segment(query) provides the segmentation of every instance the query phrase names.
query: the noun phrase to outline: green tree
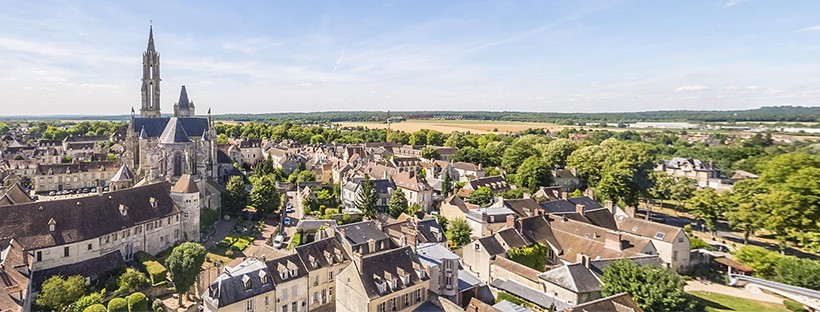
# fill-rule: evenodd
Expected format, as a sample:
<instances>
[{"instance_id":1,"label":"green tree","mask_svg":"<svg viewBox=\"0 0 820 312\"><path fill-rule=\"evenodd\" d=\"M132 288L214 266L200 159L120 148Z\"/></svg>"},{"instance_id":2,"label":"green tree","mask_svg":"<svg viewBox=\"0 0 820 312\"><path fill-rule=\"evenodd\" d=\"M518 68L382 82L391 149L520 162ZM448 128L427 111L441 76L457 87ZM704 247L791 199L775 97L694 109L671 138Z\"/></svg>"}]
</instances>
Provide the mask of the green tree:
<instances>
[{"instance_id":1,"label":"green tree","mask_svg":"<svg viewBox=\"0 0 820 312\"><path fill-rule=\"evenodd\" d=\"M257 212L268 214L274 213L279 205L279 195L276 188L276 183L271 175L266 175L258 178L253 184L252 189L249 195L249 201L252 206L257 209Z\"/></svg>"},{"instance_id":2,"label":"green tree","mask_svg":"<svg viewBox=\"0 0 820 312\"><path fill-rule=\"evenodd\" d=\"M65 279L62 276L56 275L47 279L43 284L39 293L37 293L35 300L36 305L47 310L52 310L61 311L82 297L86 291L85 278L79 275L72 276Z\"/></svg>"},{"instance_id":3,"label":"green tree","mask_svg":"<svg viewBox=\"0 0 820 312\"><path fill-rule=\"evenodd\" d=\"M604 269L602 280L602 296L609 296L625 292L629 294L642 309L648 312L662 312L695 311L699 310L695 302L687 297L683 290L685 283L679 276L669 269L657 266L639 266L630 260L622 259L613 262Z\"/></svg>"},{"instance_id":4,"label":"green tree","mask_svg":"<svg viewBox=\"0 0 820 312\"><path fill-rule=\"evenodd\" d=\"M428 146L421 149L421 157L427 159L433 159L437 160L440 159L440 155L436 149Z\"/></svg>"},{"instance_id":5,"label":"green tree","mask_svg":"<svg viewBox=\"0 0 820 312\"><path fill-rule=\"evenodd\" d=\"M696 218L704 221L707 229L715 236L717 221L727 209L728 203L726 196L718 193L718 192L711 188L706 188L704 189L695 191L693 196L687 203L687 207L692 215Z\"/></svg>"},{"instance_id":6,"label":"green tree","mask_svg":"<svg viewBox=\"0 0 820 312\"><path fill-rule=\"evenodd\" d=\"M106 307L103 304L99 303L98 304L94 304L84 309L82 312L106 312L108 311Z\"/></svg>"},{"instance_id":7,"label":"green tree","mask_svg":"<svg viewBox=\"0 0 820 312\"><path fill-rule=\"evenodd\" d=\"M663 208L663 201L671 199L672 189L675 183L675 179L664 172L653 172L653 180L654 182L652 188L650 188L649 193L653 198L659 201L661 208Z\"/></svg>"},{"instance_id":8,"label":"green tree","mask_svg":"<svg viewBox=\"0 0 820 312\"><path fill-rule=\"evenodd\" d=\"M776 263L782 256L774 252L769 251L764 248L755 246L744 246L733 252L735 260L748 265L754 269L757 276L768 278L772 277L774 275Z\"/></svg>"},{"instance_id":9,"label":"green tree","mask_svg":"<svg viewBox=\"0 0 820 312\"><path fill-rule=\"evenodd\" d=\"M393 218L397 218L403 213L407 211L408 207L408 202L406 198L404 193L401 188L397 188L393 193L388 203L389 213Z\"/></svg>"},{"instance_id":10,"label":"green tree","mask_svg":"<svg viewBox=\"0 0 820 312\"><path fill-rule=\"evenodd\" d=\"M144 311L148 311L148 307L149 301L147 297L143 293L139 292L135 292L128 296L126 298L128 306L128 311L133 312Z\"/></svg>"},{"instance_id":11,"label":"green tree","mask_svg":"<svg viewBox=\"0 0 820 312\"><path fill-rule=\"evenodd\" d=\"M182 295L188 292L196 280L198 275L205 260L206 250L202 245L191 242L185 242L174 248L165 262L166 266L171 274L171 279L178 294L179 292L179 305L182 306Z\"/></svg>"},{"instance_id":12,"label":"green tree","mask_svg":"<svg viewBox=\"0 0 820 312\"><path fill-rule=\"evenodd\" d=\"M355 202L355 207L359 210L366 216L371 219L373 219L378 211L376 206L377 202L377 196L374 183L369 176L365 175L364 180L360 183L356 201Z\"/></svg>"},{"instance_id":13,"label":"green tree","mask_svg":"<svg viewBox=\"0 0 820 312\"><path fill-rule=\"evenodd\" d=\"M605 150L600 146L594 145L592 146L582 147L572 152L567 161L567 165L570 167L576 168L578 174L581 178L589 186L596 187L601 178L601 173L605 161L607 157Z\"/></svg>"},{"instance_id":14,"label":"green tree","mask_svg":"<svg viewBox=\"0 0 820 312\"><path fill-rule=\"evenodd\" d=\"M299 170L295 171L290 175L288 179L290 183L305 182L312 182L316 181L315 173L312 171Z\"/></svg>"},{"instance_id":15,"label":"green tree","mask_svg":"<svg viewBox=\"0 0 820 312\"><path fill-rule=\"evenodd\" d=\"M576 143L568 139L561 138L548 143L545 149L542 150L542 155L547 163L552 164L556 166L562 167L566 166L568 157L578 148Z\"/></svg>"},{"instance_id":16,"label":"green tree","mask_svg":"<svg viewBox=\"0 0 820 312\"><path fill-rule=\"evenodd\" d=\"M531 245L515 248L510 248L507 252L508 258L513 261L539 271L544 271L548 255L549 247L541 243L537 242Z\"/></svg>"},{"instance_id":17,"label":"green tree","mask_svg":"<svg viewBox=\"0 0 820 312\"><path fill-rule=\"evenodd\" d=\"M440 146L444 144L443 133L438 131L432 130L427 131L426 144L436 146Z\"/></svg>"},{"instance_id":18,"label":"green tree","mask_svg":"<svg viewBox=\"0 0 820 312\"><path fill-rule=\"evenodd\" d=\"M314 134L316 135L311 136L310 140L310 144L314 144L325 143L325 138L323 135L319 134Z\"/></svg>"},{"instance_id":19,"label":"green tree","mask_svg":"<svg viewBox=\"0 0 820 312\"><path fill-rule=\"evenodd\" d=\"M671 200L674 200L680 203L684 203L693 196L694 191L697 190L696 183L693 179L685 177L677 177L673 185L671 186L669 196Z\"/></svg>"},{"instance_id":20,"label":"green tree","mask_svg":"<svg viewBox=\"0 0 820 312\"><path fill-rule=\"evenodd\" d=\"M466 220L462 218L458 218L451 221L447 227L446 233L451 242L456 246L462 246L468 244L471 240L472 230Z\"/></svg>"},{"instance_id":21,"label":"green tree","mask_svg":"<svg viewBox=\"0 0 820 312\"><path fill-rule=\"evenodd\" d=\"M439 214L440 215L436 215L436 220L437 222L446 233L449 223L449 220L444 216Z\"/></svg>"},{"instance_id":22,"label":"green tree","mask_svg":"<svg viewBox=\"0 0 820 312\"><path fill-rule=\"evenodd\" d=\"M149 284L149 280L147 276L143 273L139 271L127 268L125 272L119 277L117 281L119 290L131 292L138 290L144 286Z\"/></svg>"},{"instance_id":23,"label":"green tree","mask_svg":"<svg viewBox=\"0 0 820 312\"><path fill-rule=\"evenodd\" d=\"M108 312L128 312L128 305L126 299L122 298L114 298L108 302Z\"/></svg>"},{"instance_id":24,"label":"green tree","mask_svg":"<svg viewBox=\"0 0 820 312\"><path fill-rule=\"evenodd\" d=\"M485 206L489 204L493 201L493 194L491 190L486 186L482 186L470 193L469 202L481 206Z\"/></svg>"},{"instance_id":25,"label":"green tree","mask_svg":"<svg viewBox=\"0 0 820 312\"><path fill-rule=\"evenodd\" d=\"M551 185L553 181L552 166L548 163L538 156L532 156L524 160L524 161L520 166L516 175L516 182L519 186L524 188L531 192L535 192L539 187Z\"/></svg>"},{"instance_id":26,"label":"green tree","mask_svg":"<svg viewBox=\"0 0 820 312\"><path fill-rule=\"evenodd\" d=\"M444 177L441 186L442 189L441 192L444 196L447 196L453 192L453 182L451 177L449 173L444 173Z\"/></svg>"},{"instance_id":27,"label":"green tree","mask_svg":"<svg viewBox=\"0 0 820 312\"><path fill-rule=\"evenodd\" d=\"M472 146L472 145L463 132L453 131L450 135L446 141L444 142L444 146L451 147L459 148L460 149L467 146Z\"/></svg>"},{"instance_id":28,"label":"green tree","mask_svg":"<svg viewBox=\"0 0 820 312\"><path fill-rule=\"evenodd\" d=\"M787 284L820 291L820 261L787 256L788 257L782 257L777 261L774 272L776 281Z\"/></svg>"},{"instance_id":29,"label":"green tree","mask_svg":"<svg viewBox=\"0 0 820 312\"><path fill-rule=\"evenodd\" d=\"M93 292L78 299L76 303L72 304L70 311L75 312L82 312L93 305L102 304L104 300L104 290L99 292Z\"/></svg>"},{"instance_id":30,"label":"green tree","mask_svg":"<svg viewBox=\"0 0 820 312\"><path fill-rule=\"evenodd\" d=\"M303 210L305 214L309 214L312 212L317 210L320 205L318 198L315 196L308 196L303 199L301 205L302 203Z\"/></svg>"},{"instance_id":31,"label":"green tree","mask_svg":"<svg viewBox=\"0 0 820 312\"><path fill-rule=\"evenodd\" d=\"M227 184L226 189L223 193L222 200L222 204L226 211L234 213L238 213L247 207L248 201L248 194L242 177L236 176L232 176Z\"/></svg>"},{"instance_id":32,"label":"green tree","mask_svg":"<svg viewBox=\"0 0 820 312\"><path fill-rule=\"evenodd\" d=\"M518 171L518 167L528 158L532 156L540 156L537 149L533 148L534 146L547 142L545 137L536 135L527 135L517 139L505 150L501 160L503 168L510 173L515 173Z\"/></svg>"},{"instance_id":33,"label":"green tree","mask_svg":"<svg viewBox=\"0 0 820 312\"><path fill-rule=\"evenodd\" d=\"M754 235L755 231L763 227L767 217L767 213L763 210L757 194L765 194L765 190L760 184L758 180L748 179L736 182L729 197L731 204L725 214L728 220L730 225L733 229L742 231L744 236L744 244L748 244L750 236Z\"/></svg>"}]
</instances>

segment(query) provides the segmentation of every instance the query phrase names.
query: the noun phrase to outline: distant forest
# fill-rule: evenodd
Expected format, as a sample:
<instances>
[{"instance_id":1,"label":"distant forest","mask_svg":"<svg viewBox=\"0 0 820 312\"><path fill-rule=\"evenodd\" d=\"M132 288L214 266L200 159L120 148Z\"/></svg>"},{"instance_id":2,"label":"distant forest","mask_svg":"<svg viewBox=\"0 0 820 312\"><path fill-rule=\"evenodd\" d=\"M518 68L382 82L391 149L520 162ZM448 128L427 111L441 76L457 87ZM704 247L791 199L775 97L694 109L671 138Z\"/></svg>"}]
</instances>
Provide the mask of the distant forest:
<instances>
[{"instance_id":1,"label":"distant forest","mask_svg":"<svg viewBox=\"0 0 820 312\"><path fill-rule=\"evenodd\" d=\"M543 122L563 124L575 124L581 122L644 122L651 121L674 122L794 122L820 122L820 107L778 106L780 107L765 107L747 110L721 111L690 111L686 110L606 113L562 113L540 112L518 112L510 111L498 112L476 111L411 111L391 112L392 117L413 117L421 119L427 119L436 116L458 116L466 120L478 120ZM291 113L239 114L224 114L215 116L219 120L252 121L278 123L287 121L305 123L341 122L350 121L383 121L386 117L386 112L361 111L333 111L329 112Z\"/></svg>"}]
</instances>

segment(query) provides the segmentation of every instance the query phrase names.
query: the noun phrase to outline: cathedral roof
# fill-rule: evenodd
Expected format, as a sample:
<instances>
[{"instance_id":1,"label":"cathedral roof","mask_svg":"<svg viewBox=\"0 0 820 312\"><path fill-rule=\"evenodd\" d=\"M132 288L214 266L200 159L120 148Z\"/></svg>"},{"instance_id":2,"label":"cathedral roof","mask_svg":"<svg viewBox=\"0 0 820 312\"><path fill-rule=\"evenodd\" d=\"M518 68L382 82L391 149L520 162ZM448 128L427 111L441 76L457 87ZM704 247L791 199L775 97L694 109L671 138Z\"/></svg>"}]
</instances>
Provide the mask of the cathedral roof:
<instances>
[{"instance_id":1,"label":"cathedral roof","mask_svg":"<svg viewBox=\"0 0 820 312\"><path fill-rule=\"evenodd\" d=\"M110 181L114 182L117 181L132 181L134 177L133 173L130 170L124 163L111 179Z\"/></svg>"},{"instance_id":2,"label":"cathedral roof","mask_svg":"<svg viewBox=\"0 0 820 312\"><path fill-rule=\"evenodd\" d=\"M167 144L170 143L186 143L190 142L190 139L184 128L177 117L171 117L159 138L159 142Z\"/></svg>"},{"instance_id":3,"label":"cathedral roof","mask_svg":"<svg viewBox=\"0 0 820 312\"><path fill-rule=\"evenodd\" d=\"M178 103L178 107L181 109L188 109L190 101L189 101L186 89L187 88L183 85L181 89L180 95Z\"/></svg>"},{"instance_id":4,"label":"cathedral roof","mask_svg":"<svg viewBox=\"0 0 820 312\"><path fill-rule=\"evenodd\" d=\"M139 117L135 117L131 125L131 131L139 133L144 129L146 137L160 137L164 130L167 126L171 118L167 117L151 118ZM180 117L175 119L177 119L184 129L185 133L192 137L201 137L204 132L210 129L208 117Z\"/></svg>"},{"instance_id":5,"label":"cathedral roof","mask_svg":"<svg viewBox=\"0 0 820 312\"><path fill-rule=\"evenodd\" d=\"M192 178L190 174L183 174L180 178L171 189L171 192L176 193L196 193L201 192Z\"/></svg>"},{"instance_id":6,"label":"cathedral roof","mask_svg":"<svg viewBox=\"0 0 820 312\"><path fill-rule=\"evenodd\" d=\"M143 126L140 131L139 138L140 139L146 139L148 138L147 134L145 130L145 127Z\"/></svg>"}]
</instances>

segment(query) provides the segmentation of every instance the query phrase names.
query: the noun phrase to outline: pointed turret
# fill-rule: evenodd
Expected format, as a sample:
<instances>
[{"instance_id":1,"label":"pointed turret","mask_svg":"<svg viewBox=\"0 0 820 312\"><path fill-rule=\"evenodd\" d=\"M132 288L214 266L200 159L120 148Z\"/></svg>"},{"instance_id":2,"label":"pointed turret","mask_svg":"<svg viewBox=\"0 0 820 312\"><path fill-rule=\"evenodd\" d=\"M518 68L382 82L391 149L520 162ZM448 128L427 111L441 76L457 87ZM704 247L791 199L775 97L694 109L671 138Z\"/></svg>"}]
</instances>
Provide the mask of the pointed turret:
<instances>
[{"instance_id":1,"label":"pointed turret","mask_svg":"<svg viewBox=\"0 0 820 312\"><path fill-rule=\"evenodd\" d=\"M141 117L145 117L152 118L161 117L160 106L160 57L155 48L152 25L149 30L149 37L147 50L143 54L143 72L141 92L141 106L140 113Z\"/></svg>"},{"instance_id":2,"label":"pointed turret","mask_svg":"<svg viewBox=\"0 0 820 312\"><path fill-rule=\"evenodd\" d=\"M139 139L146 139L148 138L147 134L145 130L145 129L144 125L141 129L139 136Z\"/></svg>"},{"instance_id":3,"label":"pointed turret","mask_svg":"<svg viewBox=\"0 0 820 312\"><path fill-rule=\"evenodd\" d=\"M193 180L191 175L187 174L183 174L179 179L174 185L171 190L171 192L176 193L196 193L200 192L196 184Z\"/></svg>"},{"instance_id":4,"label":"pointed turret","mask_svg":"<svg viewBox=\"0 0 820 312\"><path fill-rule=\"evenodd\" d=\"M189 100L186 88L183 84L181 89L179 98L178 102L174 105L175 117L191 117L195 115L193 102Z\"/></svg>"},{"instance_id":5,"label":"pointed turret","mask_svg":"<svg viewBox=\"0 0 820 312\"><path fill-rule=\"evenodd\" d=\"M153 36L152 25L150 25L149 28L149 37L147 49L149 51L155 51L155 46Z\"/></svg>"},{"instance_id":6,"label":"pointed turret","mask_svg":"<svg viewBox=\"0 0 820 312\"><path fill-rule=\"evenodd\" d=\"M129 181L133 181L133 174L129 168L128 169L127 165L123 164L111 179L110 181L112 182Z\"/></svg>"}]
</instances>

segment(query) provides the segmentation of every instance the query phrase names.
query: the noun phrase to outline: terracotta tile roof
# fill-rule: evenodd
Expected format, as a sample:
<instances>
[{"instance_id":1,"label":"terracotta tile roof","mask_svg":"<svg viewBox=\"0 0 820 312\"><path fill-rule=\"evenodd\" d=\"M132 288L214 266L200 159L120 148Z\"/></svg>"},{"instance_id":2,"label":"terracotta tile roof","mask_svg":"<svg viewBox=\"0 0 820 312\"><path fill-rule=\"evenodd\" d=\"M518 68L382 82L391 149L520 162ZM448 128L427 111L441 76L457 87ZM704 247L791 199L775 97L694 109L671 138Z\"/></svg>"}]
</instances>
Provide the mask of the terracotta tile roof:
<instances>
[{"instance_id":1,"label":"terracotta tile roof","mask_svg":"<svg viewBox=\"0 0 820 312\"><path fill-rule=\"evenodd\" d=\"M171 192L178 193L198 193L199 189L189 174L183 174L171 189Z\"/></svg>"}]
</instances>

